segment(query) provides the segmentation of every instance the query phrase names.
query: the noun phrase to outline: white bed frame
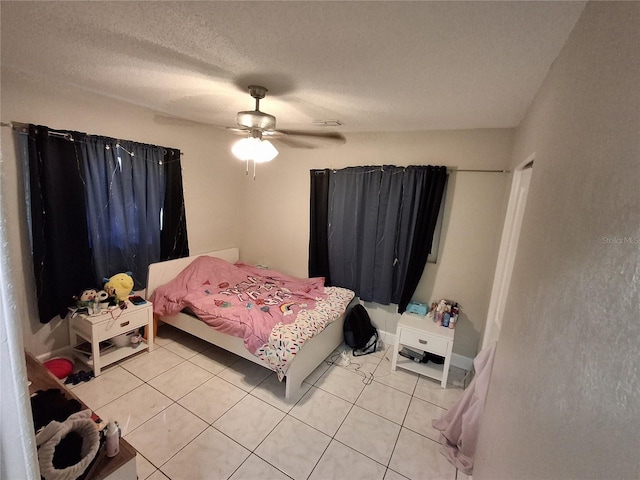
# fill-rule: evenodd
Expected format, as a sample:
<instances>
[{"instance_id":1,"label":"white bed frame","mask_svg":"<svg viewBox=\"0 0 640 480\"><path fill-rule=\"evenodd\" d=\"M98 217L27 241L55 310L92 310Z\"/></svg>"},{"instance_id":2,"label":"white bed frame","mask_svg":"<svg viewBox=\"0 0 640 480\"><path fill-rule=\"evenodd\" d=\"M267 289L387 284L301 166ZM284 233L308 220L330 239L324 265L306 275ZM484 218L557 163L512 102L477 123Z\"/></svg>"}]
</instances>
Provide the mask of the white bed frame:
<instances>
[{"instance_id":1,"label":"white bed frame","mask_svg":"<svg viewBox=\"0 0 640 480\"><path fill-rule=\"evenodd\" d=\"M329 324L324 330L307 341L296 355L287 371L285 379L285 396L288 400L293 397L309 374L326 359L328 355L340 345L343 340L343 326L345 314L341 318ZM267 364L247 350L241 338L219 332L191 315L181 313L174 316L160 316L159 320L260 365L266 368L270 368ZM149 267L148 284L146 292L148 299L156 288L168 282L174 278L197 257L204 255L220 258L233 263L239 260L239 252L236 247L224 250L152 264ZM351 303L357 302L357 297Z\"/></svg>"}]
</instances>

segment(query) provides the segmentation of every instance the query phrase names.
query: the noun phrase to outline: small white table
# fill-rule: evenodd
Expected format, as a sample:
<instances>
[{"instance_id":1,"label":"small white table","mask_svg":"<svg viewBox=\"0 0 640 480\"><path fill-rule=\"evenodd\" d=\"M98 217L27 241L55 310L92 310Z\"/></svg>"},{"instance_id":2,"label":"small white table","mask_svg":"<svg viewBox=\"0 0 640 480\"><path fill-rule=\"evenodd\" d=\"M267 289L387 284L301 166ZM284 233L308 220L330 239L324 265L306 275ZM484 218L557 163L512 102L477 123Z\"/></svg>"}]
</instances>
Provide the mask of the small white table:
<instances>
[{"instance_id":1,"label":"small white table","mask_svg":"<svg viewBox=\"0 0 640 480\"><path fill-rule=\"evenodd\" d=\"M144 350L153 350L153 310L151 302L136 306L126 300L127 309L114 308L110 310L103 310L99 313L94 315L78 314L69 320L70 343L72 347L76 346L79 337L90 342L92 351L90 356L74 351L74 356L93 369L95 377L99 376L102 368L129 356ZM135 347L128 345L111 350L101 355L99 347L100 342L131 331L139 329L141 327L147 327L147 339Z\"/></svg>"},{"instance_id":2,"label":"small white table","mask_svg":"<svg viewBox=\"0 0 640 480\"><path fill-rule=\"evenodd\" d=\"M455 330L440 326L429 317L404 312L398 324L394 351L392 359L392 371L399 367L441 381L441 387L446 388L452 352ZM437 355L444 358L444 364L437 364L433 362L419 363L399 355L398 352L405 346L413 350L421 351Z\"/></svg>"}]
</instances>

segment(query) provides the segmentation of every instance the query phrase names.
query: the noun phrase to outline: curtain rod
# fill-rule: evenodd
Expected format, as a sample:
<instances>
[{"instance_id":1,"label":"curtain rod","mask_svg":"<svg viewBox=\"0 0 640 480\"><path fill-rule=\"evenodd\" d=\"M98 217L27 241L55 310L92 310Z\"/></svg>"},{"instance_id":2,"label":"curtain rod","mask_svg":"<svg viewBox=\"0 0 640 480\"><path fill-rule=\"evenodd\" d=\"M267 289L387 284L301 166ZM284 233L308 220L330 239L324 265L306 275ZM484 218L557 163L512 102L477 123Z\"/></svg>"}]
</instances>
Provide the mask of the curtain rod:
<instances>
[{"instance_id":1,"label":"curtain rod","mask_svg":"<svg viewBox=\"0 0 640 480\"><path fill-rule=\"evenodd\" d=\"M24 123L18 122L0 122L0 127L9 127L15 129L23 129L28 128L29 125Z\"/></svg>"},{"instance_id":2,"label":"curtain rod","mask_svg":"<svg viewBox=\"0 0 640 480\"><path fill-rule=\"evenodd\" d=\"M18 122L13 121L11 122L0 122L0 127L8 127L12 128L16 130L28 130L29 124ZM73 142L74 140L72 135L68 133L58 132L53 130L49 130L48 134L51 136L57 136ZM143 142L138 142L131 140L123 140L113 139L119 142L120 141L128 141L143 144ZM155 145L152 145L158 147L163 148L167 153L167 147L163 147ZM180 156L183 156L184 152L180 151ZM152 144L145 144L146 145L150 145Z\"/></svg>"},{"instance_id":3,"label":"curtain rod","mask_svg":"<svg viewBox=\"0 0 640 480\"><path fill-rule=\"evenodd\" d=\"M450 173L457 173L461 172L468 173L466 172L481 173L510 173L510 170L502 169L460 169L450 168L452 169L447 168L447 172Z\"/></svg>"}]
</instances>

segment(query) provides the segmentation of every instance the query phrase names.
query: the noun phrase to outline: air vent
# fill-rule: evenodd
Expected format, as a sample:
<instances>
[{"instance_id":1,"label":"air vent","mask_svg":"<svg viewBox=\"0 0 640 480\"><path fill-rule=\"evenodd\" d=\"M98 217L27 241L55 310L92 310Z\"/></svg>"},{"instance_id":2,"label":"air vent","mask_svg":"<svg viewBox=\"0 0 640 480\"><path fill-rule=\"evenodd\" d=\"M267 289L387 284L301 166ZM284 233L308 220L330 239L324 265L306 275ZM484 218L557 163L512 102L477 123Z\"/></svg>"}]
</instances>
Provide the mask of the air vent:
<instances>
[{"instance_id":1,"label":"air vent","mask_svg":"<svg viewBox=\"0 0 640 480\"><path fill-rule=\"evenodd\" d=\"M317 120L312 122L314 125L324 127L338 127L343 125L342 121L336 120Z\"/></svg>"}]
</instances>

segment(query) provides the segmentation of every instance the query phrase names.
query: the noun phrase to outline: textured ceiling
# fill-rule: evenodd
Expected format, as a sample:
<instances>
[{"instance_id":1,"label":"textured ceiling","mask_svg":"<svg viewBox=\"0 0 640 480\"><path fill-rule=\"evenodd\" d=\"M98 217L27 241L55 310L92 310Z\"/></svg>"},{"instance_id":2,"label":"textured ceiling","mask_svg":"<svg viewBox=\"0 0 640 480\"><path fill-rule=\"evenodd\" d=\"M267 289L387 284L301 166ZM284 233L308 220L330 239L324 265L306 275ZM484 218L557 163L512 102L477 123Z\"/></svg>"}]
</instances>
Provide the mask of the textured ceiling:
<instances>
[{"instance_id":1,"label":"textured ceiling","mask_svg":"<svg viewBox=\"0 0 640 480\"><path fill-rule=\"evenodd\" d=\"M341 131L390 131L503 127L517 126L585 6L583 2L322 2L318 1L298 2L0 2L2 70L54 85L71 85L152 109L163 114L225 126L235 125L235 112L255 107L246 87L256 82L270 89L260 109L277 116L279 128L318 129L311 124L315 120L341 120Z\"/></svg>"}]
</instances>

